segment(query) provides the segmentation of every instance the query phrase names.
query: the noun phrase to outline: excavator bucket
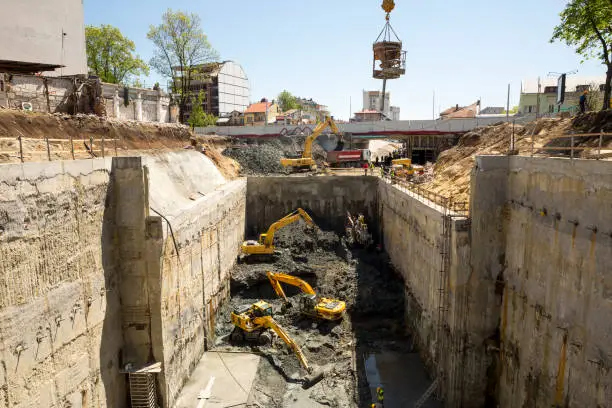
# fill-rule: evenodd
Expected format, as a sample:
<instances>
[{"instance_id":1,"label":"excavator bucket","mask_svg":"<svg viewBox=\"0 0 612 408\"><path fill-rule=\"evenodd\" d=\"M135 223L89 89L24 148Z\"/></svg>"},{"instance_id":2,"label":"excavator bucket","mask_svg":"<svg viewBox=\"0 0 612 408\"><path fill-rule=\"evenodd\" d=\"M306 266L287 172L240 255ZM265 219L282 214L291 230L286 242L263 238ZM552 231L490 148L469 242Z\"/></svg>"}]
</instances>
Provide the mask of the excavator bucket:
<instances>
[{"instance_id":1,"label":"excavator bucket","mask_svg":"<svg viewBox=\"0 0 612 408\"><path fill-rule=\"evenodd\" d=\"M320 382L325 376L325 372L321 370L313 370L312 373L304 377L303 380L302 388L304 389L308 389Z\"/></svg>"}]
</instances>

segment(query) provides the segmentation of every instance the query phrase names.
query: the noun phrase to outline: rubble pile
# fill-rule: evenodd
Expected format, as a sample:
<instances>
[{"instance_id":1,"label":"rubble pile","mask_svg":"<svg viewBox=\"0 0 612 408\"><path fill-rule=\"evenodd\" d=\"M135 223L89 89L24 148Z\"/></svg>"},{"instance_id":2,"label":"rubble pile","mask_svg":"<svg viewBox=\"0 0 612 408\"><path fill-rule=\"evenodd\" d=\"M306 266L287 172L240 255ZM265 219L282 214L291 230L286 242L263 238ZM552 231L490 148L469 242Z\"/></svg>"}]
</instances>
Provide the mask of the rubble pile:
<instances>
[{"instance_id":1,"label":"rubble pile","mask_svg":"<svg viewBox=\"0 0 612 408\"><path fill-rule=\"evenodd\" d=\"M332 232L306 228L302 222L281 229L274 238L280 253L271 263L238 264L232 273L231 300L217 318L217 350L250 350L263 356L254 385L252 397L253 406L278 407L307 406L311 407L349 407L362 406L371 399L369 387L363 385L365 373L356 368L357 348L366 347L373 352L385 348L391 341L407 352L410 342L403 334L404 291L401 279L396 276L386 255L361 249L348 249L343 238ZM261 347L229 344L228 335L234 329L230 322L231 309L251 304L262 298L273 306L275 319L301 347L311 366L325 371L326 375L321 382L308 389L303 389L300 380L305 374L294 354L278 339L273 342L273 346ZM282 285L293 306L287 309L276 295L266 276L268 270L292 274L309 282L318 295L343 300L348 304L346 314L342 320L336 322L317 320L299 314L298 306L299 291L290 285Z\"/></svg>"},{"instance_id":2,"label":"rubble pile","mask_svg":"<svg viewBox=\"0 0 612 408\"><path fill-rule=\"evenodd\" d=\"M284 174L286 169L283 168L280 163L281 158L288 157L299 157L302 152L305 140L305 136L284 136L275 140L259 141L257 143L243 144L236 143L223 151L224 155L237 161L241 167L241 173L244 175L263 175ZM322 147L315 142L312 147L313 157L319 166L326 160L326 153Z\"/></svg>"},{"instance_id":3,"label":"rubble pile","mask_svg":"<svg viewBox=\"0 0 612 408\"><path fill-rule=\"evenodd\" d=\"M280 159L283 157L282 150L272 144L254 144L235 147L229 147L223 151L223 155L231 158L237 161L241 167L241 174L246 175L266 175L278 173L279 174L284 172L283 168L280 163Z\"/></svg>"}]
</instances>

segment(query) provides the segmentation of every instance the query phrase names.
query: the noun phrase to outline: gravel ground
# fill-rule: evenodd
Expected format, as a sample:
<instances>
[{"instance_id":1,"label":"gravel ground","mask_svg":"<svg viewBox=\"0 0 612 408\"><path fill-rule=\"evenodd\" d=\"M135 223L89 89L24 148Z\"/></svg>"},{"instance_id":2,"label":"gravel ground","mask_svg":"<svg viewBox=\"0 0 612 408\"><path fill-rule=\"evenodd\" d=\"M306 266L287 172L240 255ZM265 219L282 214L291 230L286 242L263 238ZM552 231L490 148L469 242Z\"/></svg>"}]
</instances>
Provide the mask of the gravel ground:
<instances>
[{"instance_id":1,"label":"gravel ground","mask_svg":"<svg viewBox=\"0 0 612 408\"><path fill-rule=\"evenodd\" d=\"M283 137L270 141L262 141L257 143L247 144L238 144L226 149L223 154L236 160L241 166L241 174L246 175L263 175L284 174L285 170L280 163L281 158L286 157L293 157L301 154L304 144L305 138L301 136L295 137ZM313 156L319 165L325 160L326 154L322 147L315 142L313 145Z\"/></svg>"}]
</instances>

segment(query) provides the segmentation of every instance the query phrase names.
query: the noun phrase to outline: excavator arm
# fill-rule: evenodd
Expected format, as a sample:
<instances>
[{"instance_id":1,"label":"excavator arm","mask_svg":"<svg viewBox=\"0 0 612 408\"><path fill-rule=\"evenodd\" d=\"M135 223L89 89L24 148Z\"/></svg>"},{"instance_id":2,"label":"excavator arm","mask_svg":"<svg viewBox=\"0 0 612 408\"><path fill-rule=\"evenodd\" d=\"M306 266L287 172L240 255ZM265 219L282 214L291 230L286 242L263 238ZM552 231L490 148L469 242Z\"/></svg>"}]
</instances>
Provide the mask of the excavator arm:
<instances>
[{"instance_id":1,"label":"excavator arm","mask_svg":"<svg viewBox=\"0 0 612 408\"><path fill-rule=\"evenodd\" d=\"M297 221L301 218L310 226L314 226L314 222L307 212L300 208L277 221L271 225L266 233L260 236L260 243L268 247L272 246L274 238L275 233L280 229Z\"/></svg>"},{"instance_id":2,"label":"excavator arm","mask_svg":"<svg viewBox=\"0 0 612 408\"><path fill-rule=\"evenodd\" d=\"M312 373L312 369L309 365L307 360L305 356L298 345L276 321L270 316L265 316L261 317L254 318L254 323L270 329L274 331L292 350L298 359L303 368L309 373Z\"/></svg>"},{"instance_id":3,"label":"excavator arm","mask_svg":"<svg viewBox=\"0 0 612 408\"><path fill-rule=\"evenodd\" d=\"M287 302L288 300L284 292L280 283L282 282L294 286L299 287L302 292L309 295L316 295L314 291L310 285L305 281L297 277L291 275L280 273L275 273L267 270L267 276L270 281L273 288L278 296L282 298Z\"/></svg>"},{"instance_id":4,"label":"excavator arm","mask_svg":"<svg viewBox=\"0 0 612 408\"><path fill-rule=\"evenodd\" d=\"M340 132L336 124L331 117L326 117L325 121L318 124L313 131L313 133L306 138L303 151L302 158L312 158L312 146L314 142L322 133L328 126L334 134L340 136Z\"/></svg>"}]
</instances>

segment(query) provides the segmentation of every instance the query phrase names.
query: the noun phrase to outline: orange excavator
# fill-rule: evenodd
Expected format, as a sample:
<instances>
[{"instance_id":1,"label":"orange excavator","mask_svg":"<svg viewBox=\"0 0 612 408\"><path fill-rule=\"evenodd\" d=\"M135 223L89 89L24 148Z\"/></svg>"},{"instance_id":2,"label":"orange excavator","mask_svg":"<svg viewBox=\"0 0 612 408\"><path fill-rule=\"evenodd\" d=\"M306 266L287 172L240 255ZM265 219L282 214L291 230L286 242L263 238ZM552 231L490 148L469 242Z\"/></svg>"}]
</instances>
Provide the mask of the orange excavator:
<instances>
[{"instance_id":1,"label":"orange excavator","mask_svg":"<svg viewBox=\"0 0 612 408\"><path fill-rule=\"evenodd\" d=\"M281 285L281 282L300 288L302 292L299 305L301 313L309 316L327 320L338 320L342 318L346 308L346 302L339 300L319 297L307 282L297 277L282 273L275 273L268 270L267 276L276 294L284 300L288 305L290 303Z\"/></svg>"}]
</instances>

